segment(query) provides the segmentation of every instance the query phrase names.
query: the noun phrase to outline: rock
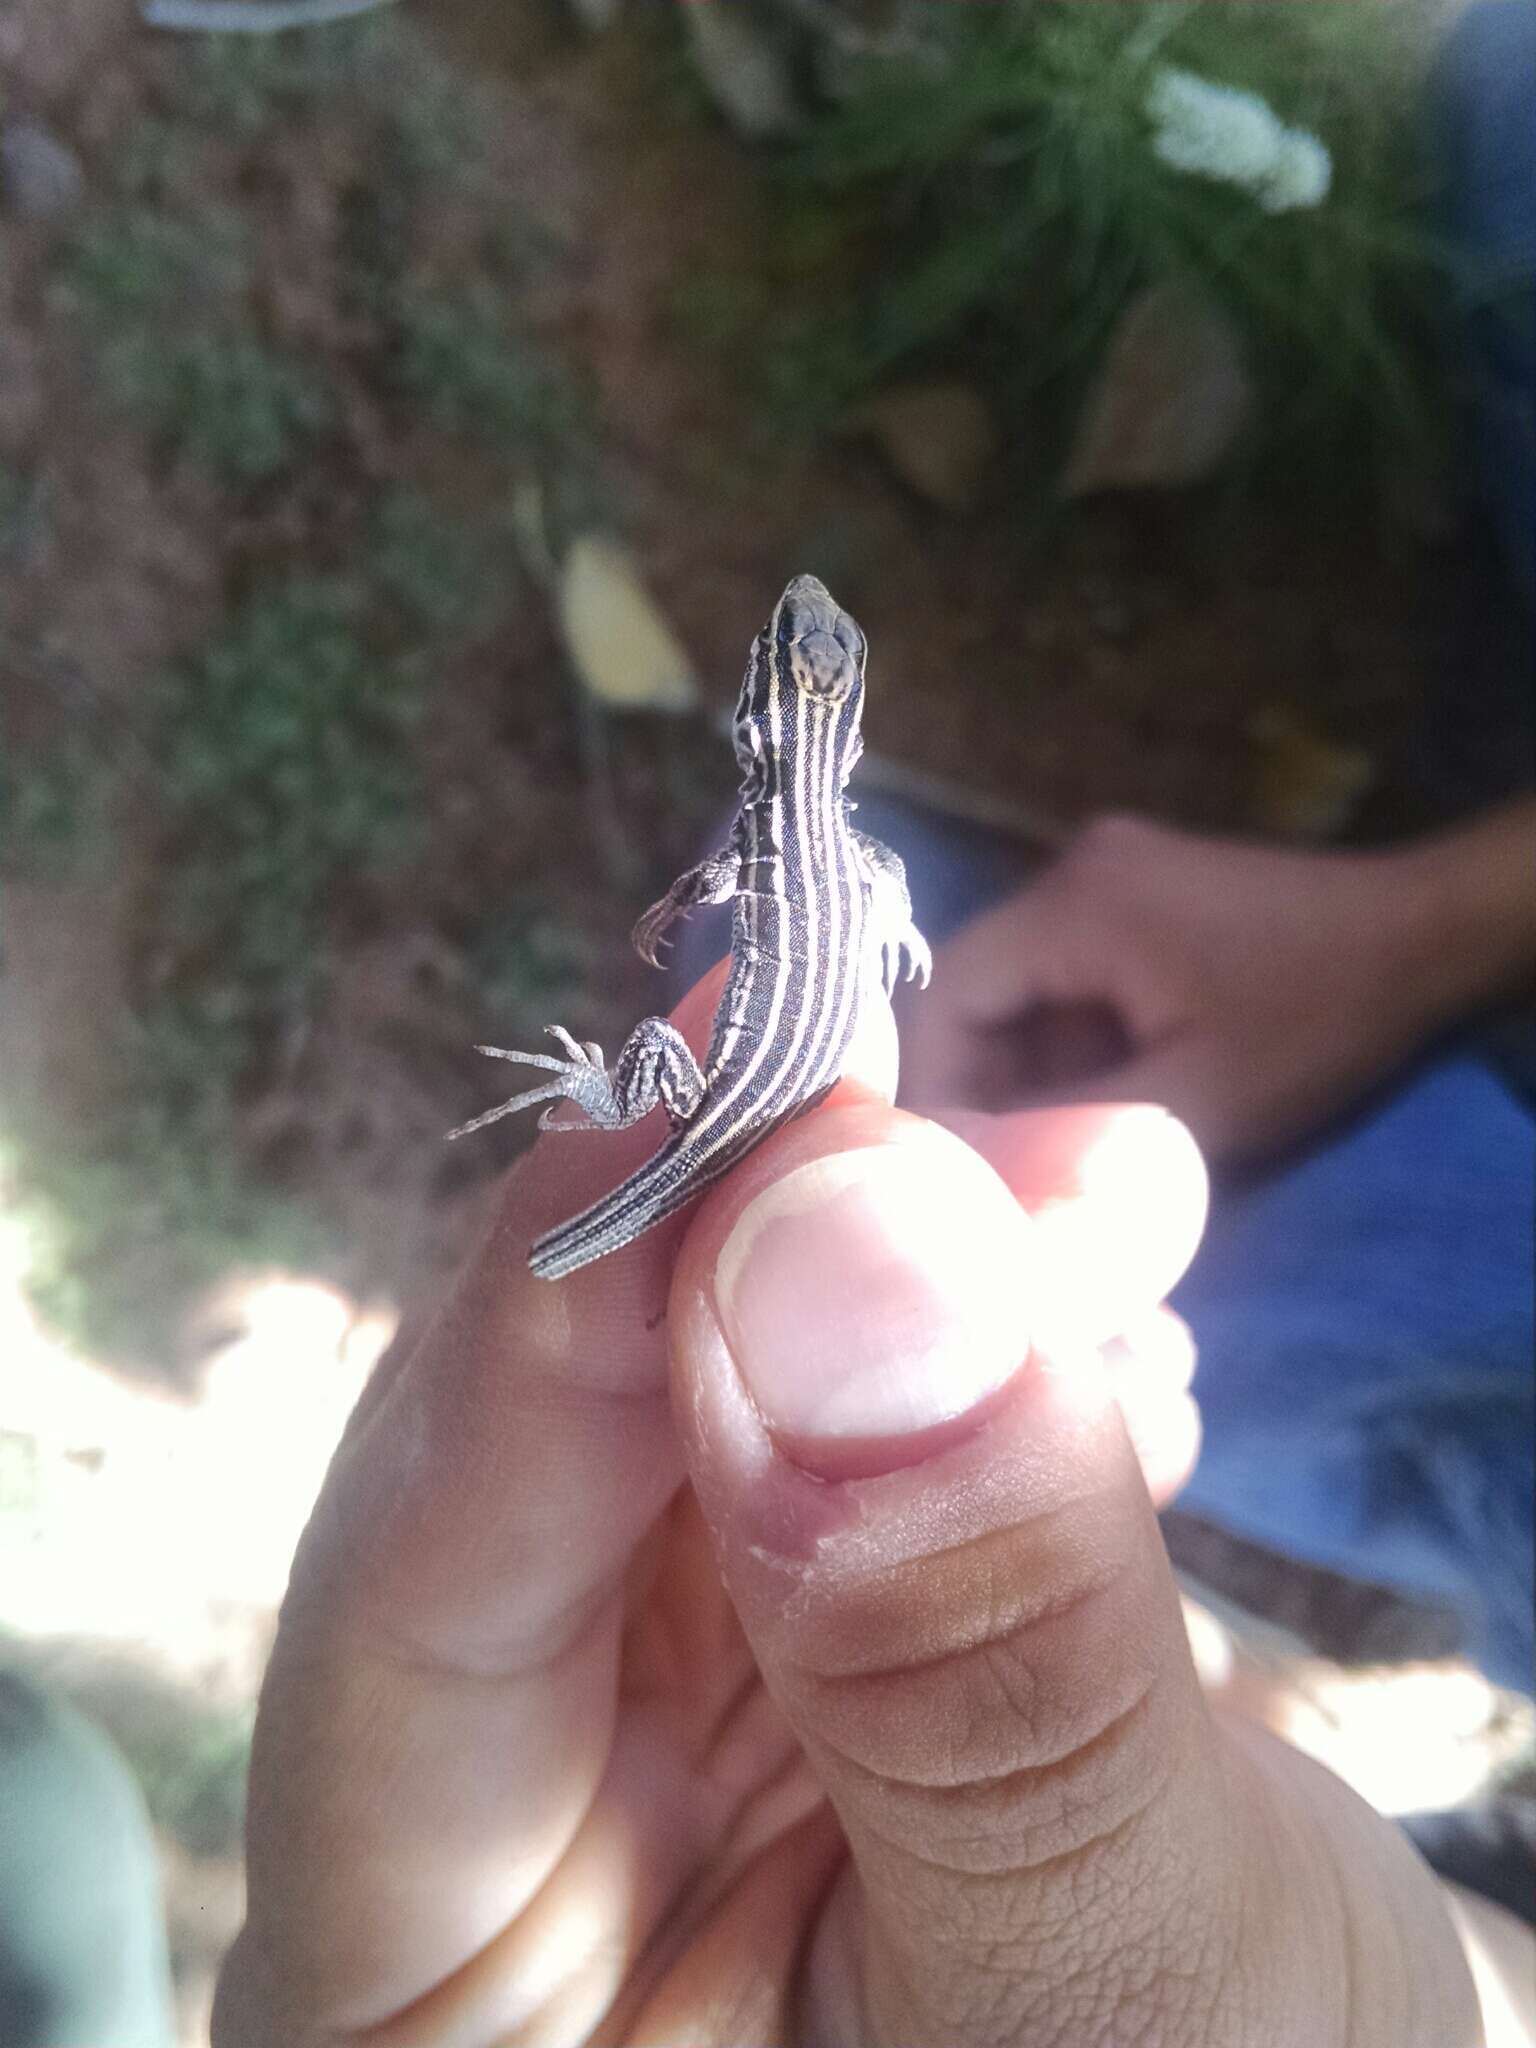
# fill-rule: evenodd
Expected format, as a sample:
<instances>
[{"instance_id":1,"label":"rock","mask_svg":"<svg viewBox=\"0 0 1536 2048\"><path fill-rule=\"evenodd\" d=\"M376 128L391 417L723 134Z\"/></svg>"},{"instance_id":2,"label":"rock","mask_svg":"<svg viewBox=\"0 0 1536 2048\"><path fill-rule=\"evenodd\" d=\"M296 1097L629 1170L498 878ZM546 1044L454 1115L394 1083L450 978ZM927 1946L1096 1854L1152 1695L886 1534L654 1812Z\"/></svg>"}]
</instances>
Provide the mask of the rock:
<instances>
[{"instance_id":1,"label":"rock","mask_svg":"<svg viewBox=\"0 0 1536 2048\"><path fill-rule=\"evenodd\" d=\"M557 607L561 629L572 664L589 693L611 709L674 713L693 711L699 702L698 682L690 659L642 583L637 563L625 547L605 535L590 533L578 537L567 552L559 576Z\"/></svg>"},{"instance_id":2,"label":"rock","mask_svg":"<svg viewBox=\"0 0 1536 2048\"><path fill-rule=\"evenodd\" d=\"M85 182L82 167L74 152L39 121L16 115L0 127L0 199L8 211L25 220L51 221L72 209L83 195Z\"/></svg>"},{"instance_id":3,"label":"rock","mask_svg":"<svg viewBox=\"0 0 1536 2048\"><path fill-rule=\"evenodd\" d=\"M1274 703L1260 709L1249 722L1248 735L1255 748L1252 799L1253 823L1268 830L1303 840L1330 840L1343 830L1376 780L1376 764L1364 749L1340 746L1290 707Z\"/></svg>"},{"instance_id":4,"label":"rock","mask_svg":"<svg viewBox=\"0 0 1536 2048\"><path fill-rule=\"evenodd\" d=\"M678 0L690 35L696 71L715 105L741 136L752 141L772 140L789 134L799 127L801 113L784 49L756 12L742 0Z\"/></svg>"},{"instance_id":5,"label":"rock","mask_svg":"<svg viewBox=\"0 0 1536 2048\"><path fill-rule=\"evenodd\" d=\"M1108 345L1096 386L1086 401L1061 486L1064 496L1079 497L1100 491L1187 486L1211 474L1230 451L1252 415L1254 396L1237 330L1219 307L1187 284L1166 280L1143 289L1125 310Z\"/></svg>"},{"instance_id":6,"label":"rock","mask_svg":"<svg viewBox=\"0 0 1536 2048\"><path fill-rule=\"evenodd\" d=\"M895 472L915 493L947 512L964 513L974 509L998 449L999 435L990 408L975 390L959 380L930 380L888 387L851 414L849 424L873 436Z\"/></svg>"}]
</instances>

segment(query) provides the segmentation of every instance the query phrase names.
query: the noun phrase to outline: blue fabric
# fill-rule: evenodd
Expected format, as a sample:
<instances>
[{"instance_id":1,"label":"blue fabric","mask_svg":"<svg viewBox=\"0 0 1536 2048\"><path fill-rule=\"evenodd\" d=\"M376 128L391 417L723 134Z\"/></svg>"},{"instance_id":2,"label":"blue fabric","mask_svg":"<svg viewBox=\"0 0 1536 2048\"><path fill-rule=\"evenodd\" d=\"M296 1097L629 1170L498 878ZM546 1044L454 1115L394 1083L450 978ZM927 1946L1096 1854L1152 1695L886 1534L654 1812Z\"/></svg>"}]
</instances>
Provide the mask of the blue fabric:
<instances>
[{"instance_id":1,"label":"blue fabric","mask_svg":"<svg viewBox=\"0 0 1536 2048\"><path fill-rule=\"evenodd\" d=\"M1420 1597L1448 1601L1462 1614L1470 1649L1495 1681L1531 1692L1536 1402L1533 1223L1536 1212L1536 1120L1480 1062L1457 1057L1429 1069L1368 1118L1266 1183L1216 1201L1205 1243L1173 1303L1191 1324L1201 1351L1197 1389L1206 1431L1199 1466L1179 1504L1287 1554Z\"/></svg>"},{"instance_id":2,"label":"blue fabric","mask_svg":"<svg viewBox=\"0 0 1536 2048\"><path fill-rule=\"evenodd\" d=\"M1441 50L1430 81L1429 110L1441 171L1440 217L1456 253L1455 282L1472 411L1473 453L1481 491L1504 545L1514 578L1529 603L1536 594L1536 0L1482 0L1464 13Z\"/></svg>"}]
</instances>

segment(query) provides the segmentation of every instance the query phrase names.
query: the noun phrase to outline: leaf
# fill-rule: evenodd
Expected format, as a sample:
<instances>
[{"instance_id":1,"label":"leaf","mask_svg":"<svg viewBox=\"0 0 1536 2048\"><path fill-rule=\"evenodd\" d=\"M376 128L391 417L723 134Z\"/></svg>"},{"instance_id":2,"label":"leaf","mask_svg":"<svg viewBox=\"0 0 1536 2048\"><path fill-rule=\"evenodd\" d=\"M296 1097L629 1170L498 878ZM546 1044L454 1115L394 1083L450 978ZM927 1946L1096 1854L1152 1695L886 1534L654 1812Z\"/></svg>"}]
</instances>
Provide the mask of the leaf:
<instances>
[{"instance_id":1,"label":"leaf","mask_svg":"<svg viewBox=\"0 0 1536 2048\"><path fill-rule=\"evenodd\" d=\"M1097 381L1084 406L1061 488L1069 499L1101 491L1185 486L1209 476L1229 453L1252 417L1254 396L1238 333L1215 303L1185 283L1168 280L1145 287L1126 308L1111 337Z\"/></svg>"},{"instance_id":2,"label":"leaf","mask_svg":"<svg viewBox=\"0 0 1536 2048\"><path fill-rule=\"evenodd\" d=\"M641 581L638 567L628 550L609 537L590 532L573 541L562 568L558 593L559 624L573 665L586 690L609 708L671 713L692 711L698 703L698 683L689 657Z\"/></svg>"}]
</instances>

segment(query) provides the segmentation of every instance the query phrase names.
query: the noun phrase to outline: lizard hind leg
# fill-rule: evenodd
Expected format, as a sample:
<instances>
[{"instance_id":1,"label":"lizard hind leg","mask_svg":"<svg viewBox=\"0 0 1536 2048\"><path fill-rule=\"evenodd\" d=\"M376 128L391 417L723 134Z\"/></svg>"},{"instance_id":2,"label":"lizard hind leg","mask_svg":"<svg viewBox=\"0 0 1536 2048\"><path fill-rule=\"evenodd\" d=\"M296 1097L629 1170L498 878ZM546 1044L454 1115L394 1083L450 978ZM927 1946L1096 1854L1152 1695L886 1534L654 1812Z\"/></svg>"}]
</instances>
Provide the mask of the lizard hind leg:
<instances>
[{"instance_id":1,"label":"lizard hind leg","mask_svg":"<svg viewBox=\"0 0 1536 2048\"><path fill-rule=\"evenodd\" d=\"M650 1018L635 1027L610 1070L605 1069L600 1046L577 1043L560 1025L547 1028L565 1049L566 1058L481 1045L484 1055L548 1070L553 1078L512 1098L449 1132L449 1138L461 1137L515 1112L544 1102L551 1105L540 1118L540 1128L558 1132L624 1129L658 1106L664 1107L674 1126L687 1120L703 1095L704 1079L695 1057L674 1026L662 1019ZM554 1103L570 1099L585 1112L586 1121L551 1121Z\"/></svg>"}]
</instances>

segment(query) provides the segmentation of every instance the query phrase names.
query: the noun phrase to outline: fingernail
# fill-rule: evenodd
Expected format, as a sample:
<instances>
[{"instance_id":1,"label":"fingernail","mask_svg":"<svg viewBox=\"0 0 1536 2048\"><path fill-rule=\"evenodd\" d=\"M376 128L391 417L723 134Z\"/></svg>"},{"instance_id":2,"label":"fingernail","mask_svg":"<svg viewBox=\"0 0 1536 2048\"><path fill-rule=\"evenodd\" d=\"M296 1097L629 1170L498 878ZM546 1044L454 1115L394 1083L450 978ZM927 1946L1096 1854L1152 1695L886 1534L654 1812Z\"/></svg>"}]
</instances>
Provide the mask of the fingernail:
<instances>
[{"instance_id":1,"label":"fingernail","mask_svg":"<svg viewBox=\"0 0 1536 2048\"><path fill-rule=\"evenodd\" d=\"M911 1439L967 1415L1009 1379L1028 1354L1027 1220L993 1169L949 1134L924 1126L909 1139L831 1155L801 1166L756 1197L738 1219L718 1256L715 1301L738 1372L766 1425L784 1441L830 1444Z\"/></svg>"}]
</instances>

